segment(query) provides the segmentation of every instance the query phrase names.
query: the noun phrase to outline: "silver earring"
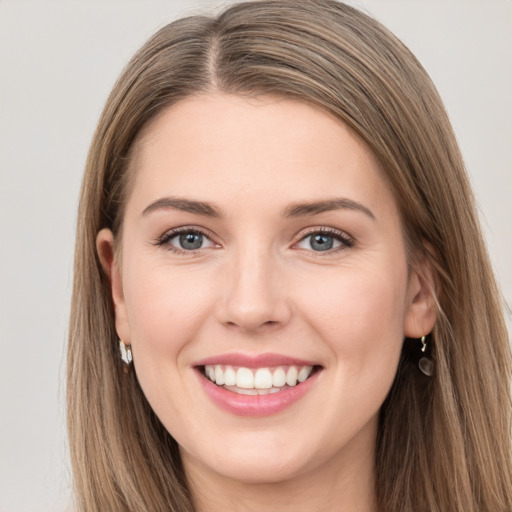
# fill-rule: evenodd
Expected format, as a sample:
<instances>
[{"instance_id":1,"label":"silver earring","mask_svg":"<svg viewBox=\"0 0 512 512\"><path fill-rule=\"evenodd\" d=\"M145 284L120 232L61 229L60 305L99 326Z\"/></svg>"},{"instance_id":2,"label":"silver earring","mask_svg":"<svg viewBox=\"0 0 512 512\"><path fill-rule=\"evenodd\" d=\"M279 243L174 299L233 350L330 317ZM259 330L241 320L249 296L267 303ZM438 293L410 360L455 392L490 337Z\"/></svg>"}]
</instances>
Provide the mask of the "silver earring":
<instances>
[{"instance_id":1,"label":"silver earring","mask_svg":"<svg viewBox=\"0 0 512 512\"><path fill-rule=\"evenodd\" d=\"M433 375L434 363L431 358L426 356L421 357L418 363L418 367L423 374L429 377ZM422 336L421 341L420 339L422 345L421 350L422 353L425 353L427 348L426 336Z\"/></svg>"},{"instance_id":2,"label":"silver earring","mask_svg":"<svg viewBox=\"0 0 512 512\"><path fill-rule=\"evenodd\" d=\"M131 347L132 346L124 344L120 339L119 344L119 346L121 358L122 360L125 364L124 368L125 372L127 372L133 360L132 351L131 352Z\"/></svg>"}]
</instances>

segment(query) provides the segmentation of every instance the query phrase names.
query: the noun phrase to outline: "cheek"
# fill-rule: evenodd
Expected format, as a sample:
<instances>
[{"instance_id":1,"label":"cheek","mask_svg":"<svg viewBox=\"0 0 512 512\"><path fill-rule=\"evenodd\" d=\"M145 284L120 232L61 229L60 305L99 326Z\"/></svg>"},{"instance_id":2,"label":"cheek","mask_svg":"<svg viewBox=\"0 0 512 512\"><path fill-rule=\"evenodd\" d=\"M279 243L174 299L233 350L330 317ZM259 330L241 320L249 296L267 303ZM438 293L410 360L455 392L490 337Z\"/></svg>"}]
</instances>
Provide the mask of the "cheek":
<instances>
[{"instance_id":1,"label":"cheek","mask_svg":"<svg viewBox=\"0 0 512 512\"><path fill-rule=\"evenodd\" d=\"M317 280L314 284L315 292L311 300L304 300L302 309L307 312L309 324L323 337L338 361L348 372L355 374L371 366L376 372L381 368L385 371L389 364L398 360L403 340L403 326L405 310L406 276L406 267L404 262L403 272L393 271L392 267L386 268L387 272L379 271L368 271L368 268L352 268L334 272L329 280Z\"/></svg>"},{"instance_id":2,"label":"cheek","mask_svg":"<svg viewBox=\"0 0 512 512\"><path fill-rule=\"evenodd\" d=\"M168 353L170 349L176 352L194 337L197 330L201 325L201 319L210 312L211 304L215 302L211 299L212 291L208 285L210 281L186 269L157 264L152 265L138 263L128 268L132 270L125 275L125 297L134 351L149 349L155 354Z\"/></svg>"},{"instance_id":3,"label":"cheek","mask_svg":"<svg viewBox=\"0 0 512 512\"><path fill-rule=\"evenodd\" d=\"M197 427L189 423L193 419L183 415L192 399L182 387L188 371L187 347L193 346L198 337L198 332L204 325L206 316L211 315L212 291L206 281L184 268L173 268L168 265L154 265L146 260L144 264L126 265L125 290L126 304L130 327L135 369L139 383L148 402L169 431L179 439L186 439L187 433ZM198 286L201 281L206 286Z\"/></svg>"},{"instance_id":4,"label":"cheek","mask_svg":"<svg viewBox=\"0 0 512 512\"><path fill-rule=\"evenodd\" d=\"M395 273L369 273L352 268L348 273L341 273L323 286L316 285L315 299L309 302L307 324L314 336L320 336L322 341L328 348L330 355L327 359L328 363L329 387L333 392L325 395L322 410L330 411L331 424L335 426L329 435L344 442L375 418L387 395L395 377L403 341L404 297L406 290L405 272L399 275ZM338 428L341 424L345 426L343 432Z\"/></svg>"}]
</instances>

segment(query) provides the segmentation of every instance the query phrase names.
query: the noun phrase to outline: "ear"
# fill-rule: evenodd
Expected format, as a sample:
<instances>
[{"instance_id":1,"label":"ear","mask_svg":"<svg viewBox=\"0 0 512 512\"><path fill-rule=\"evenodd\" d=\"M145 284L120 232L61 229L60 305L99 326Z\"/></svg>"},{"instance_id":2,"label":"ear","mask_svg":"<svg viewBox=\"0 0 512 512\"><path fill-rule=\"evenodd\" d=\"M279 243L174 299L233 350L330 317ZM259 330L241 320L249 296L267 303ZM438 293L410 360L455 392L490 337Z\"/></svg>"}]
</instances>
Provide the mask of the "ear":
<instances>
[{"instance_id":1,"label":"ear","mask_svg":"<svg viewBox=\"0 0 512 512\"><path fill-rule=\"evenodd\" d=\"M436 284L433 269L427 258L423 257L420 261L417 262L411 270L409 278L407 300L407 307L404 322L404 336L410 338L419 338L430 333L433 328L437 318Z\"/></svg>"},{"instance_id":2,"label":"ear","mask_svg":"<svg viewBox=\"0 0 512 512\"><path fill-rule=\"evenodd\" d=\"M116 330L120 338L125 344L130 345L131 343L130 331L122 284L122 276L119 258L115 250L113 234L110 229L104 228L98 234L96 240L96 246L98 255L103 269L109 281L115 314L115 320Z\"/></svg>"}]
</instances>

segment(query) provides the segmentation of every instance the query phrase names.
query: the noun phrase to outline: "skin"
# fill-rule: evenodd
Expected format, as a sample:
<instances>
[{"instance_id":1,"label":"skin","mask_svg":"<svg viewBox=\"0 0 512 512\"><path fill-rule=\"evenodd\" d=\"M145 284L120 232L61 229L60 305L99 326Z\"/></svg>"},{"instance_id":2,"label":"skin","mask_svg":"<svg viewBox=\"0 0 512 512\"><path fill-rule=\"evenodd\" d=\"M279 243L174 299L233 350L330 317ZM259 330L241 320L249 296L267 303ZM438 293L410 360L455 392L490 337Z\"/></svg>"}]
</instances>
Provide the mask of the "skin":
<instances>
[{"instance_id":1,"label":"skin","mask_svg":"<svg viewBox=\"0 0 512 512\"><path fill-rule=\"evenodd\" d=\"M134 185L127 201L120 244L116 251L111 231L100 231L97 241L99 256L111 282L119 338L132 346L135 368L141 387L160 420L179 443L183 464L199 510L375 511L374 460L378 412L394 379L404 336L419 338L431 330L436 318L428 267L409 268L397 206L373 154L358 136L325 111L288 99L265 98L251 99L213 93L184 100L162 112L144 131L134 162ZM204 358L234 352L253 355L271 352L315 361L323 368L314 385L304 397L283 412L259 418L237 416L215 406L200 385L194 363ZM372 212L344 208L293 217L282 216L289 205L341 197L357 202ZM143 215L149 205L166 196L208 202L223 213L220 218L169 208L156 208ZM157 242L178 226L199 229L209 234L198 251L180 250L179 237L168 238L163 246ZM352 245L335 241L332 250L318 251L311 244L311 233L326 227L350 239Z\"/></svg>"}]
</instances>

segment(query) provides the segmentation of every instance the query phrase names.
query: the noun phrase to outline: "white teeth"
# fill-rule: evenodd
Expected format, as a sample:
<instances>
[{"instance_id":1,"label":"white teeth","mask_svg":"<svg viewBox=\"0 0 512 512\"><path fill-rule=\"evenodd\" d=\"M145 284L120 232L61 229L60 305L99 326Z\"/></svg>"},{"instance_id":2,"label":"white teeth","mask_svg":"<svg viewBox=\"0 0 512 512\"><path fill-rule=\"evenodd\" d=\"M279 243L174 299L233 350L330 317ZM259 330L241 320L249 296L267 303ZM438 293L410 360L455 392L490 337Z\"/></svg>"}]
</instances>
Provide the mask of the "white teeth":
<instances>
[{"instance_id":1,"label":"white teeth","mask_svg":"<svg viewBox=\"0 0 512 512\"><path fill-rule=\"evenodd\" d=\"M224 378L224 373L219 365L218 364L215 368L215 381L218 386L222 385L225 383Z\"/></svg>"},{"instance_id":2,"label":"white teeth","mask_svg":"<svg viewBox=\"0 0 512 512\"><path fill-rule=\"evenodd\" d=\"M306 366L301 368L298 374L297 380L301 383L303 382L311 375L312 371L312 367L310 366Z\"/></svg>"},{"instance_id":3,"label":"white teeth","mask_svg":"<svg viewBox=\"0 0 512 512\"><path fill-rule=\"evenodd\" d=\"M230 386L235 386L236 384L236 374L235 370L231 367L227 366L224 371L224 384Z\"/></svg>"},{"instance_id":4,"label":"white teeth","mask_svg":"<svg viewBox=\"0 0 512 512\"><path fill-rule=\"evenodd\" d=\"M248 368L240 367L236 374L236 386L240 388L249 389L254 388L254 375L252 371Z\"/></svg>"},{"instance_id":5,"label":"white teeth","mask_svg":"<svg viewBox=\"0 0 512 512\"><path fill-rule=\"evenodd\" d=\"M272 376L272 383L273 387L283 387L286 383L286 374L283 368L282 367L278 367L274 372Z\"/></svg>"},{"instance_id":6,"label":"white teeth","mask_svg":"<svg viewBox=\"0 0 512 512\"><path fill-rule=\"evenodd\" d=\"M225 388L235 392L239 394L248 395L258 395L258 390L254 389L255 388L250 389L246 389L234 386L231 389L228 387Z\"/></svg>"},{"instance_id":7,"label":"white teeth","mask_svg":"<svg viewBox=\"0 0 512 512\"><path fill-rule=\"evenodd\" d=\"M271 368L260 368L255 370L244 367L237 368L229 365L206 365L204 369L205 375L213 382L219 386L232 387L245 390L259 390L255 393L244 393L247 394L257 394L262 391L260 394L275 393L285 386L292 387L307 380L313 371L313 366L308 366L298 367L296 366Z\"/></svg>"},{"instance_id":8,"label":"white teeth","mask_svg":"<svg viewBox=\"0 0 512 512\"><path fill-rule=\"evenodd\" d=\"M258 389L269 389L273 386L273 381L272 374L269 369L265 368L261 368L256 371L254 378L254 387Z\"/></svg>"},{"instance_id":9,"label":"white teeth","mask_svg":"<svg viewBox=\"0 0 512 512\"><path fill-rule=\"evenodd\" d=\"M239 394L248 395L264 395L277 393L281 391L286 388L275 388L273 387L269 389L248 389L240 388L236 386L230 386L224 385L223 387L228 390Z\"/></svg>"},{"instance_id":10,"label":"white teeth","mask_svg":"<svg viewBox=\"0 0 512 512\"><path fill-rule=\"evenodd\" d=\"M294 387L297 383L298 372L297 367L293 366L291 366L288 371L286 377L286 381L287 385Z\"/></svg>"}]
</instances>

